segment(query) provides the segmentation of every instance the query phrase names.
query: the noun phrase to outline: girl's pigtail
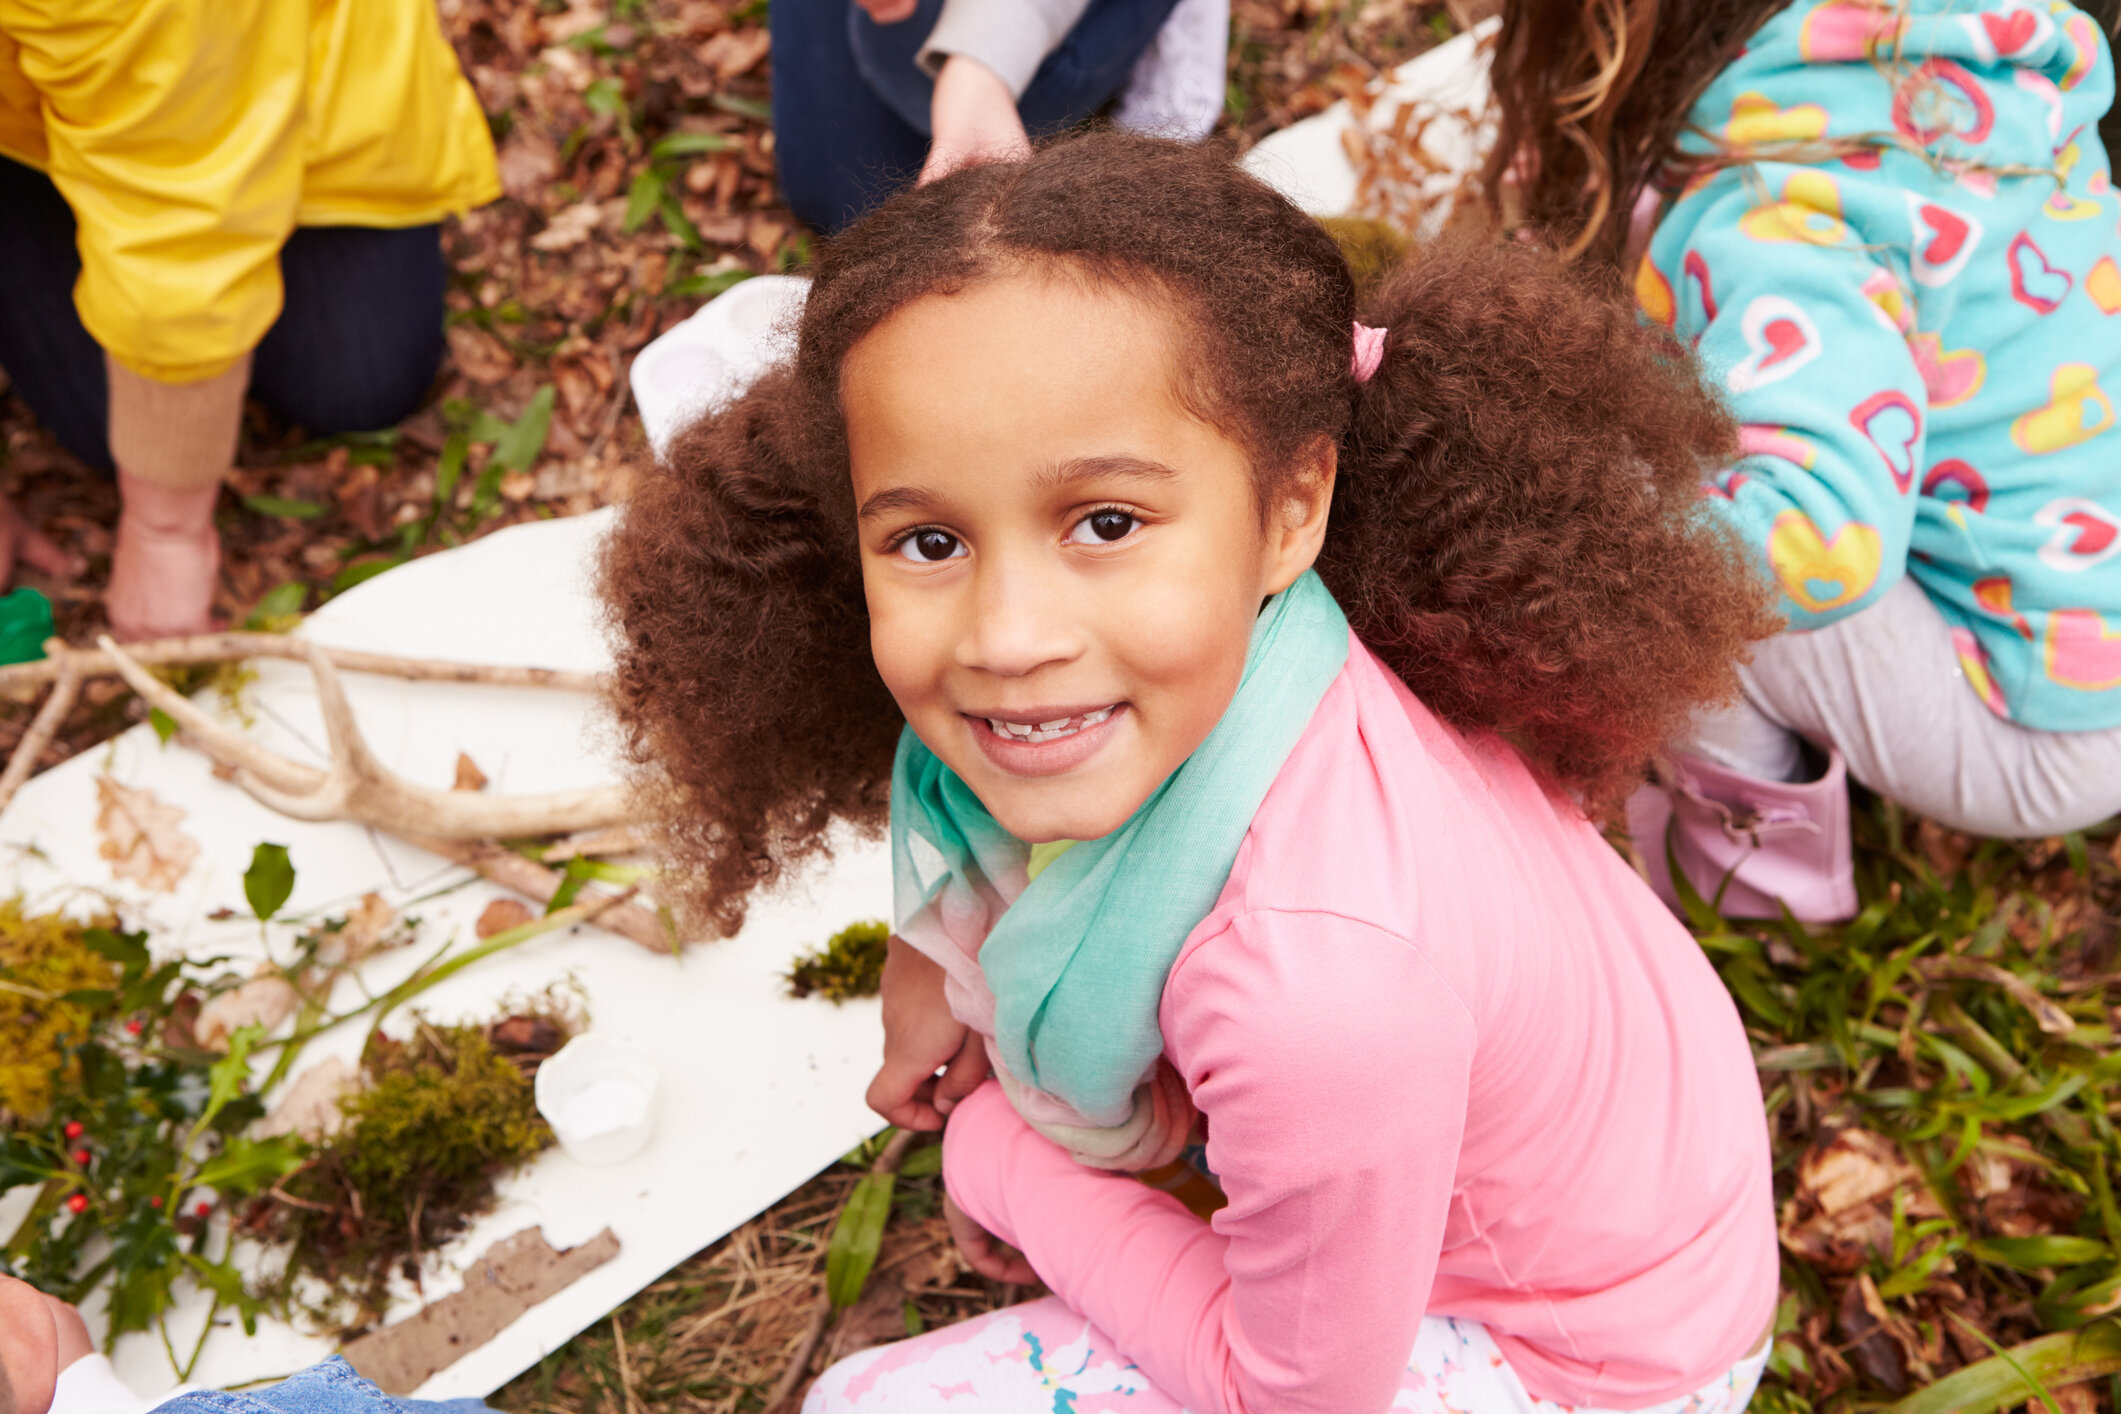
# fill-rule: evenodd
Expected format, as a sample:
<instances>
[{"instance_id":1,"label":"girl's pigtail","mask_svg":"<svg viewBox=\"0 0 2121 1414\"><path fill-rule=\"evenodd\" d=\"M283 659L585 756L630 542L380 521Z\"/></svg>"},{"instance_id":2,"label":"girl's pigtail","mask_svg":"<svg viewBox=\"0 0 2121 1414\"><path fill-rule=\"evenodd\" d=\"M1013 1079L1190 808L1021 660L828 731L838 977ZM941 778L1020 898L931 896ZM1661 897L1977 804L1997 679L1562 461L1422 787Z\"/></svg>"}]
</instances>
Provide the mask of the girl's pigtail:
<instances>
[{"instance_id":1,"label":"girl's pigtail","mask_svg":"<svg viewBox=\"0 0 2121 1414\"><path fill-rule=\"evenodd\" d=\"M1546 251L1518 244L1444 244L1386 278L1364 302L1360 322L1389 330L1381 367L1357 390L1353 421L1343 443L1332 530L1319 566L1359 634L1429 707L1463 730L1492 730L1515 744L1547 779L1598 813L1611 809L1699 707L1732 699L1746 643L1775 631L1764 584L1737 542L1703 514L1702 472L1735 454L1735 427L1675 348L1659 343L1616 292L1590 290Z\"/></svg>"},{"instance_id":2,"label":"girl's pigtail","mask_svg":"<svg viewBox=\"0 0 2121 1414\"><path fill-rule=\"evenodd\" d=\"M773 883L788 866L826 849L826 829L836 815L873 830L886 820L891 762L901 717L873 666L844 457L832 433L838 417L804 415L795 377L785 370L768 374L732 409L689 428L637 489L605 549L602 589L618 645L613 692L624 745L666 838L667 863L693 922L726 936L740 926L751 890Z\"/></svg>"}]
</instances>

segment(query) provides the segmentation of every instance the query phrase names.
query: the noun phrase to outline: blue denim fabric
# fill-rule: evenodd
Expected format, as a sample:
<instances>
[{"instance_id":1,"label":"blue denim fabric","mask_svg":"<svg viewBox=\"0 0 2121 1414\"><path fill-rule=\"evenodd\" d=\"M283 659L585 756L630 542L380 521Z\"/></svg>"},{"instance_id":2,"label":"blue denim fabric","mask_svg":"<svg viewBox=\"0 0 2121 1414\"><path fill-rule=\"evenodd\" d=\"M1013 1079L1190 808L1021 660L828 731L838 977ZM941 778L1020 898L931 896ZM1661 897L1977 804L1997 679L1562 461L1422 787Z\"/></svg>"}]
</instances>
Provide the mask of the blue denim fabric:
<instances>
[{"instance_id":1,"label":"blue denim fabric","mask_svg":"<svg viewBox=\"0 0 2121 1414\"><path fill-rule=\"evenodd\" d=\"M774 124L782 189L798 218L830 235L916 177L927 152L932 81L914 59L940 16L943 0L921 0L913 17L881 26L850 0L776 0L771 8ZM1120 92L1137 60L1153 41L1176 0L1094 0L1060 47L1048 55L1019 100L1019 114L1034 139L1085 121Z\"/></svg>"},{"instance_id":2,"label":"blue denim fabric","mask_svg":"<svg viewBox=\"0 0 2121 1414\"><path fill-rule=\"evenodd\" d=\"M298 227L279 252L284 294L282 313L255 350L250 393L280 416L318 435L389 427L415 411L434 379L444 348L444 296L447 279L437 224L394 230L353 227ZM74 456L106 474L113 469L107 443L108 394L103 351L82 325L71 294L81 271L74 212L48 177L34 169L0 157L0 366L36 416Z\"/></svg>"},{"instance_id":3,"label":"blue denim fabric","mask_svg":"<svg viewBox=\"0 0 2121 1414\"><path fill-rule=\"evenodd\" d=\"M273 1386L247 1391L199 1391L180 1395L157 1406L153 1414L495 1414L481 1400L468 1398L444 1401L396 1400L357 1373L342 1356L334 1355Z\"/></svg>"}]
</instances>

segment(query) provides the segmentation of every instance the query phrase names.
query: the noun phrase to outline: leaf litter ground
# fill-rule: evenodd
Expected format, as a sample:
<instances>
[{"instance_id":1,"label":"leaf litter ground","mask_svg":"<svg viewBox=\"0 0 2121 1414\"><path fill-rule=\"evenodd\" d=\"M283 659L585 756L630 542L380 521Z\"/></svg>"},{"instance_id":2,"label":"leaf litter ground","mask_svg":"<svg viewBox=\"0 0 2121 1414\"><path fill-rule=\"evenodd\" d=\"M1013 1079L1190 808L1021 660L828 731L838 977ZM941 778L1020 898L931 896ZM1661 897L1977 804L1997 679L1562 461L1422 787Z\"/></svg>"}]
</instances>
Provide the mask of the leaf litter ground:
<instances>
[{"instance_id":1,"label":"leaf litter ground","mask_svg":"<svg viewBox=\"0 0 2121 1414\"><path fill-rule=\"evenodd\" d=\"M1702 906L1694 928L1730 986L1753 1038L1774 1136L1785 1284L1772 1365L1756 1410L2048 1408L2058 1414L2121 1408L2121 1217L2113 1111L2121 1102L2121 844L2113 827L2025 845L1970 841L1870 802L1859 835L1865 914L1844 930L1725 924ZM392 564L529 519L581 513L622 499L646 446L625 389L632 356L737 279L806 264L811 250L774 186L763 0L439 0L440 13L493 125L507 197L447 227L449 358L427 407L390 432L313 441L253 408L220 516L226 556L219 606L232 620L272 628ZM1021 1299L960 1265L942 1227L933 1146L912 1148L879 1205L872 1144L683 1265L494 1397L508 1411L759 1410L804 1347L817 1370L840 1354ZM1226 130L1240 145L1316 111L1452 32L1443 7L1423 0L1236 0ZM70 642L100 630L116 494L61 451L0 382L0 483L33 522L89 558L91 573L71 586L42 582ZM53 765L144 715L120 683L93 681L39 764ZM874 1262L858 1293L817 1335L830 1267L843 1297L860 1262ZM0 717L0 752L21 737L31 707L12 703ZM841 1217L865 1182L858 1225Z\"/></svg>"}]
</instances>

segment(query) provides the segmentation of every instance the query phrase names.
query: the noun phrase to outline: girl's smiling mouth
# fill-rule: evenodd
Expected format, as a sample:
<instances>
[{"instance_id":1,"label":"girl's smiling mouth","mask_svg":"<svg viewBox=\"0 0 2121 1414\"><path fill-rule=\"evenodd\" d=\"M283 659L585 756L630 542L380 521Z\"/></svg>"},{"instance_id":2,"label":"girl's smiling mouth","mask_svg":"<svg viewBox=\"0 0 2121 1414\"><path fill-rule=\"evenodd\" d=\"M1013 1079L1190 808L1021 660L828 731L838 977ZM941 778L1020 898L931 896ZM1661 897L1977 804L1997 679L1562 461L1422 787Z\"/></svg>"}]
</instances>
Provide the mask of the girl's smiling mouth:
<instances>
[{"instance_id":1,"label":"girl's smiling mouth","mask_svg":"<svg viewBox=\"0 0 2121 1414\"><path fill-rule=\"evenodd\" d=\"M1117 723L1125 717L1129 704L1121 702L1086 710L1053 708L999 715L961 713L986 757L1001 770L1024 776L1048 776L1063 773L1085 762L1111 738Z\"/></svg>"}]
</instances>

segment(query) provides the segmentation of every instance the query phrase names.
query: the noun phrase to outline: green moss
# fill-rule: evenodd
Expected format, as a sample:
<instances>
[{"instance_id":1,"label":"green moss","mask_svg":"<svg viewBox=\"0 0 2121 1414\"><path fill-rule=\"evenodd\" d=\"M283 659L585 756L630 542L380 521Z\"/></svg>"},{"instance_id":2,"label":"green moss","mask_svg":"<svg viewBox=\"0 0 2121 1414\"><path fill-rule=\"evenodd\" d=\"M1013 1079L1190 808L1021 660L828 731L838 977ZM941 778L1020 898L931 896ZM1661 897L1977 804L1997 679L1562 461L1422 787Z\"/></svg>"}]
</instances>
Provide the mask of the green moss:
<instances>
[{"instance_id":1,"label":"green moss","mask_svg":"<svg viewBox=\"0 0 2121 1414\"><path fill-rule=\"evenodd\" d=\"M263 1214L273 1236L291 1245L289 1265L278 1295L291 1294L296 1276L322 1281L329 1295L309 1301L312 1315L349 1329L368 1323L383 1309L392 1271L416 1272L419 1254L449 1240L493 1203L496 1176L536 1155L553 1141L534 1104L531 1075L505 1042L498 1047L492 1030L476 1026L438 1027L423 1021L405 1043L377 1037L364 1058L365 1088L340 1100L347 1125L315 1149L305 1167L281 1186L293 1203L272 1203Z\"/></svg>"},{"instance_id":2,"label":"green moss","mask_svg":"<svg viewBox=\"0 0 2121 1414\"><path fill-rule=\"evenodd\" d=\"M875 996L879 991L890 928L881 921L858 922L833 935L822 948L800 956L786 976L791 996L802 998L816 993L838 1004L850 998Z\"/></svg>"},{"instance_id":3,"label":"green moss","mask_svg":"<svg viewBox=\"0 0 2121 1414\"><path fill-rule=\"evenodd\" d=\"M101 1012L83 1000L63 1000L71 994L109 990L117 985L121 968L85 943L84 931L111 921L80 923L57 913L27 916L19 898L0 903L0 1115L32 1123L42 1122L52 1104L54 1079L61 1079L63 1043L83 1041Z\"/></svg>"}]
</instances>

